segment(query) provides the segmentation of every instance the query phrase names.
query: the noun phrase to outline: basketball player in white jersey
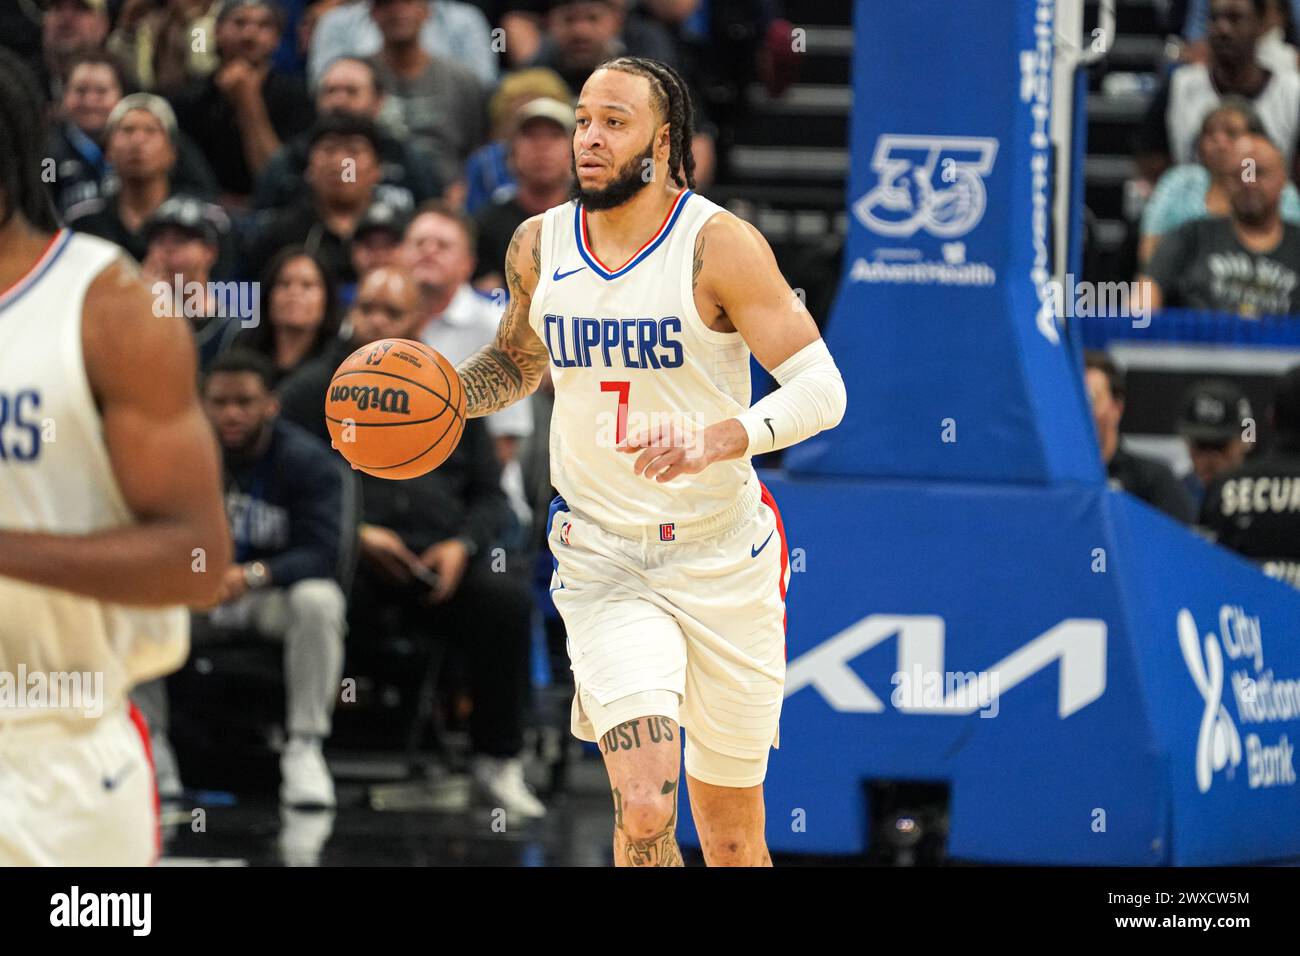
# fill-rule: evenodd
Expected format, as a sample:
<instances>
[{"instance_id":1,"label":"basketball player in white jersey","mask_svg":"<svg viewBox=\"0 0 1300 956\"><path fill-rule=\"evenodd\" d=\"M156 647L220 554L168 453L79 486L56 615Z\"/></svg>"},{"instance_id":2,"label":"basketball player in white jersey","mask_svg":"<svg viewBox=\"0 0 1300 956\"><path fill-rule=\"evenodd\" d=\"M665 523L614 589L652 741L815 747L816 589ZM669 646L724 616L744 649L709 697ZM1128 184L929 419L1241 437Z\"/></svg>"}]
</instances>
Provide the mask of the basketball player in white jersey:
<instances>
[{"instance_id":1,"label":"basketball player in white jersey","mask_svg":"<svg viewBox=\"0 0 1300 956\"><path fill-rule=\"evenodd\" d=\"M178 668L188 649L187 605L213 602L231 554L218 478L216 445L196 400L195 349L184 317L154 317L151 294L118 246L57 228L41 178L44 138L39 115L43 98L32 76L13 54L0 49L0 322L0 865L137 865L151 863L158 853L157 802L144 725L127 701L131 685Z\"/></svg>"},{"instance_id":2,"label":"basketball player in white jersey","mask_svg":"<svg viewBox=\"0 0 1300 956\"><path fill-rule=\"evenodd\" d=\"M504 265L511 298L495 342L459 366L471 416L487 415L531 393L549 367L556 388L550 451L553 484L561 494L553 504L548 540L557 564L551 592L565 622L576 687L572 724L576 736L600 743L614 796L614 861L620 865L681 865L675 832L683 734L689 796L707 864L771 865L765 842L762 788L770 746L776 746L785 672L784 599L789 572L784 531L775 505L750 464L751 455L789 446L840 422L847 401L841 377L809 314L782 277L768 245L757 230L692 191L692 104L677 73L658 61L624 57L604 63L582 88L574 137L576 200L529 219L516 231ZM750 407L750 350L781 386Z\"/></svg>"}]
</instances>

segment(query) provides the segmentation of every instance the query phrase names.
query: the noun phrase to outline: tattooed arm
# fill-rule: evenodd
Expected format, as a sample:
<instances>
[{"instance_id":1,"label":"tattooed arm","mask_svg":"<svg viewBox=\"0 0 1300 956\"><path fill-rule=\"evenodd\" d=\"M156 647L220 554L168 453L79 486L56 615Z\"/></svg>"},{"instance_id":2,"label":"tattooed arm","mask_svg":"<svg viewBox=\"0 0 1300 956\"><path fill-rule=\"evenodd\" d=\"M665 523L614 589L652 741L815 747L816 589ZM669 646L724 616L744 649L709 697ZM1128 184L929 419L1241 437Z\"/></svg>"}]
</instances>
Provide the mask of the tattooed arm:
<instances>
[{"instance_id":1,"label":"tattooed arm","mask_svg":"<svg viewBox=\"0 0 1300 956\"><path fill-rule=\"evenodd\" d=\"M540 277L540 237L542 216L526 219L514 233L506 255L505 271L509 300L494 341L456 367L465 389L468 417L479 417L498 411L526 397L537 388L549 361L549 351L530 326L528 318L532 295Z\"/></svg>"}]
</instances>

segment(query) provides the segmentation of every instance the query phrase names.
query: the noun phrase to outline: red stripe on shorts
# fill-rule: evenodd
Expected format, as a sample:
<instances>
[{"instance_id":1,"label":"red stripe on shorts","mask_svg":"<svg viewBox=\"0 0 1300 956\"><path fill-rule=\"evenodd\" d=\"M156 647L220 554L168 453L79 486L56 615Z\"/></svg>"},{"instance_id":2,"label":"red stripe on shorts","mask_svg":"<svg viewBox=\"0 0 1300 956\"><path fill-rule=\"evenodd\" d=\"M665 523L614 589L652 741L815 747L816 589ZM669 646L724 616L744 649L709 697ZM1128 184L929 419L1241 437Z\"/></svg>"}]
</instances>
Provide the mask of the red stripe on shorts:
<instances>
[{"instance_id":1,"label":"red stripe on shorts","mask_svg":"<svg viewBox=\"0 0 1300 956\"><path fill-rule=\"evenodd\" d=\"M150 738L146 720L134 703L130 701L128 715L140 736L153 782L151 786L154 824L154 859L152 863L156 864L161 852L160 801L158 791Z\"/></svg>"},{"instance_id":2,"label":"red stripe on shorts","mask_svg":"<svg viewBox=\"0 0 1300 956\"><path fill-rule=\"evenodd\" d=\"M760 482L761 494L761 502L767 505L774 513L776 522L776 528L781 542L781 553L780 572L778 583L781 600L784 606L787 591L786 580L789 557L787 540L782 518L774 498L765 485ZM788 629L788 612L783 612L783 628Z\"/></svg>"}]
</instances>

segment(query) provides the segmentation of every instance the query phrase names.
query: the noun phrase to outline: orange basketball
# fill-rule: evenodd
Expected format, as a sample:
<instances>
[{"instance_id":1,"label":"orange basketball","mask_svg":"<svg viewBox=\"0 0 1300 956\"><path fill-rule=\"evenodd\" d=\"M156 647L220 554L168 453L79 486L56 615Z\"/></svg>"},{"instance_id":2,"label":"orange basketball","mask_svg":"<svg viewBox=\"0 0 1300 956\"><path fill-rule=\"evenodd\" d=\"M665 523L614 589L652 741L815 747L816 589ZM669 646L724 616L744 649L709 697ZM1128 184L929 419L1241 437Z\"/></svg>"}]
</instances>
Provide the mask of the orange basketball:
<instances>
[{"instance_id":1,"label":"orange basketball","mask_svg":"<svg viewBox=\"0 0 1300 956\"><path fill-rule=\"evenodd\" d=\"M442 464L459 443L466 417L465 395L459 376L449 361L423 343L402 339L383 339L359 348L336 369L325 398L325 416L333 446L358 470L386 479L407 479L421 476Z\"/></svg>"}]
</instances>

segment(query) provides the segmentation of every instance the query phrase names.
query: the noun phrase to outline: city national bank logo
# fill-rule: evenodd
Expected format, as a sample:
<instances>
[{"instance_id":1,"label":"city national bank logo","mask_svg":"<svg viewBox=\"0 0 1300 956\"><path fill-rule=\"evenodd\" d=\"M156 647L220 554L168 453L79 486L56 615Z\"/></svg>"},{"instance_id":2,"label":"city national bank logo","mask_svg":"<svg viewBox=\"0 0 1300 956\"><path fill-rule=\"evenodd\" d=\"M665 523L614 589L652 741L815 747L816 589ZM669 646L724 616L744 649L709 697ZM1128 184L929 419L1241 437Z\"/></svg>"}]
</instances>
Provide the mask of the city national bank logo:
<instances>
[{"instance_id":1,"label":"city national bank logo","mask_svg":"<svg viewBox=\"0 0 1300 956\"><path fill-rule=\"evenodd\" d=\"M1222 605L1219 616L1219 635L1212 632L1200 637L1194 616L1185 608L1177 614L1177 631L1180 647L1190 674L1205 703L1197 736L1195 762L1196 783L1201 794L1209 791L1215 774L1225 770L1227 779L1232 779L1243 758L1243 746L1236 725L1223 701L1226 673L1225 659L1245 665L1231 672L1231 683L1238 721L1242 724L1287 721L1300 718L1300 679L1276 679L1271 668L1265 669L1259 617L1247 615L1240 606ZM1249 789L1295 785L1294 748L1285 732L1279 735L1276 742L1266 744L1257 733L1247 733L1244 748Z\"/></svg>"},{"instance_id":2,"label":"city national bank logo","mask_svg":"<svg viewBox=\"0 0 1300 956\"><path fill-rule=\"evenodd\" d=\"M871 163L880 181L851 207L856 217L869 232L891 239L909 239L922 232L939 240L954 240L969 234L983 219L988 203L985 179L992 171L998 150L997 138L884 134L879 137ZM927 259L919 248L877 247L874 262L859 258L854 264L849 277L856 282L990 286L996 281L996 272L986 263L966 261L964 243L947 243L943 248L943 260Z\"/></svg>"}]
</instances>

